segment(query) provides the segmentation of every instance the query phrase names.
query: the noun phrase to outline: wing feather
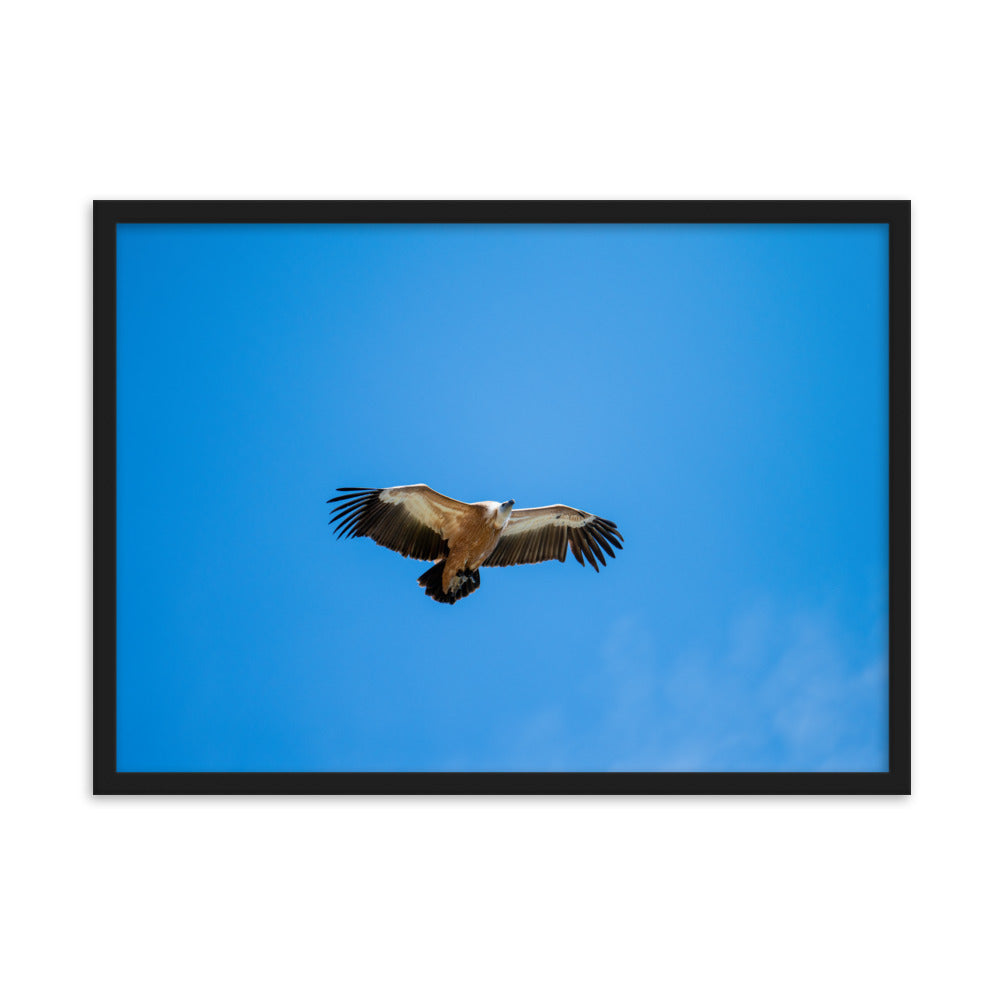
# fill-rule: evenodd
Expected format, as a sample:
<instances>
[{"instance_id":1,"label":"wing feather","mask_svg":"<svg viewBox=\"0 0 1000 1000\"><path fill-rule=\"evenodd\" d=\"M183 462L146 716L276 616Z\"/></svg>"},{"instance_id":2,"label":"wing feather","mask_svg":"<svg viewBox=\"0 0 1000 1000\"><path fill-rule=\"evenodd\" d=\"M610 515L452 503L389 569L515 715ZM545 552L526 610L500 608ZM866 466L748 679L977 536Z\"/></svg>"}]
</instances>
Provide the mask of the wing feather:
<instances>
[{"instance_id":1,"label":"wing feather","mask_svg":"<svg viewBox=\"0 0 1000 1000\"><path fill-rule=\"evenodd\" d=\"M423 484L377 489L347 487L338 489L339 495L328 501L332 505L330 522L339 537L370 537L378 544L411 558L432 561L448 555L448 537L455 524L471 511L471 506L436 492Z\"/></svg>"},{"instance_id":2,"label":"wing feather","mask_svg":"<svg viewBox=\"0 0 1000 1000\"><path fill-rule=\"evenodd\" d=\"M615 558L614 548L622 549L623 536L614 522L583 511L561 505L514 510L495 549L482 566L505 566L529 564L555 559L565 562L567 547L583 567L588 562L599 572L598 561L603 566L607 565L604 553Z\"/></svg>"}]
</instances>

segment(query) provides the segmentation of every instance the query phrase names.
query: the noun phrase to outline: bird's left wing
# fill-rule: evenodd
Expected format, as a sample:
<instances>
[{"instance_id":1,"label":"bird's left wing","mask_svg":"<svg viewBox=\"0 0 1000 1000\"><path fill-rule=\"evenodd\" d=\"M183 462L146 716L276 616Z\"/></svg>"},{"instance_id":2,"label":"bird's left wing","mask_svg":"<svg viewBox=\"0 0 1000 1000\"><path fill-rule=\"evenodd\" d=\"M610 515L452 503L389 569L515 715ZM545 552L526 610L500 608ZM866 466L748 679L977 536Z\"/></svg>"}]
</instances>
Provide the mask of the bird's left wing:
<instances>
[{"instance_id":1,"label":"bird's left wing","mask_svg":"<svg viewBox=\"0 0 1000 1000\"><path fill-rule=\"evenodd\" d=\"M623 536L615 523L583 511L560 505L535 508L514 509L495 549L484 562L483 566L506 566L534 563L554 559L564 562L568 546L579 563L584 566L584 556L598 572L597 561L606 566L604 552L614 558L614 548L622 549Z\"/></svg>"},{"instance_id":2,"label":"bird's left wing","mask_svg":"<svg viewBox=\"0 0 1000 1000\"><path fill-rule=\"evenodd\" d=\"M436 492L424 483L380 489L338 488L340 495L327 502L333 504L331 522L338 530L337 538L345 534L349 537L368 536L379 544L409 557L424 560L435 560L448 555L448 538L455 526L472 508L468 505Z\"/></svg>"}]
</instances>

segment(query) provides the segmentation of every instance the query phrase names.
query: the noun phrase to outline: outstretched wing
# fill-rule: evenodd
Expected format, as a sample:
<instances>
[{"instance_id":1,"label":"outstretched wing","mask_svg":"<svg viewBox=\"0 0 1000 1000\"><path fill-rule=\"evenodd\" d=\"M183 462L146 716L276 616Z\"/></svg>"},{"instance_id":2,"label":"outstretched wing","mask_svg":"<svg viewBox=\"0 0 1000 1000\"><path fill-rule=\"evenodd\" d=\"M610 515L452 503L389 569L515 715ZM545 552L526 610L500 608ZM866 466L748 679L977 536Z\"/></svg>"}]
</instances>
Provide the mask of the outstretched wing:
<instances>
[{"instance_id":1,"label":"outstretched wing","mask_svg":"<svg viewBox=\"0 0 1000 1000\"><path fill-rule=\"evenodd\" d=\"M534 563L554 559L564 562L568 546L582 566L585 557L598 572L597 561L606 566L604 552L614 558L614 548L621 549L623 538L615 523L583 511L560 505L514 510L495 549L485 561L482 566L506 566Z\"/></svg>"},{"instance_id":2,"label":"outstretched wing","mask_svg":"<svg viewBox=\"0 0 1000 1000\"><path fill-rule=\"evenodd\" d=\"M455 527L471 510L471 506L436 492L423 483L382 489L338 488L339 495L327 502L333 505L331 523L339 530L336 537L370 537L377 543L409 557L421 560L435 560L448 554L448 539Z\"/></svg>"}]
</instances>

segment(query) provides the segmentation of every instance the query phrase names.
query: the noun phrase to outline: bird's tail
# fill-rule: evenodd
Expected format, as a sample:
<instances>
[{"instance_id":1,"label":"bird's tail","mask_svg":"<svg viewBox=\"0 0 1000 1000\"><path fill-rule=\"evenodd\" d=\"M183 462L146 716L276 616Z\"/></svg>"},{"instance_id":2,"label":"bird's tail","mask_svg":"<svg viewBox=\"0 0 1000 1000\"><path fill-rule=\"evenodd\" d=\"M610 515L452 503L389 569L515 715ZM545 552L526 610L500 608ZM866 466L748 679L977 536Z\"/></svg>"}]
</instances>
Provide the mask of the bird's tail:
<instances>
[{"instance_id":1,"label":"bird's tail","mask_svg":"<svg viewBox=\"0 0 1000 1000\"><path fill-rule=\"evenodd\" d=\"M417 579L418 584L425 589L425 593L434 600L443 603L452 604L475 591L480 586L480 575L478 570L472 572L460 571L456 577L451 591L447 593L443 590L443 572L445 560L441 559Z\"/></svg>"}]
</instances>

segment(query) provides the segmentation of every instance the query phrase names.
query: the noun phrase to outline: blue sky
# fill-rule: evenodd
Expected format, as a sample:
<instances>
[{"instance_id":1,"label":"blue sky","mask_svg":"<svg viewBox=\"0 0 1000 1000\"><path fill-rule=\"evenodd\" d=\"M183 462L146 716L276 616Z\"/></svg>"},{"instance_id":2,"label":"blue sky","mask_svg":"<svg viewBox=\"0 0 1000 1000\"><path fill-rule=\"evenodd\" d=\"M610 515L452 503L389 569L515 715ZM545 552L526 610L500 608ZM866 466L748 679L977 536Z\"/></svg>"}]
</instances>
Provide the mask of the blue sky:
<instances>
[{"instance_id":1,"label":"blue sky","mask_svg":"<svg viewBox=\"0 0 1000 1000\"><path fill-rule=\"evenodd\" d=\"M887 229L878 225L517 225L160 225L118 226L118 767L124 770L884 770L887 765ZM430 601L414 582L426 566L360 539L333 539L325 502L339 485L383 487L415 481L462 500L516 498L518 507L564 502L617 521L626 547L599 575L573 561L482 571L480 590L451 607Z\"/></svg>"}]
</instances>

